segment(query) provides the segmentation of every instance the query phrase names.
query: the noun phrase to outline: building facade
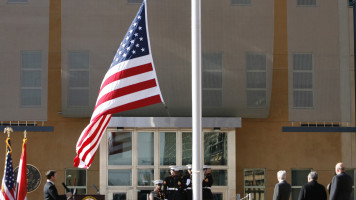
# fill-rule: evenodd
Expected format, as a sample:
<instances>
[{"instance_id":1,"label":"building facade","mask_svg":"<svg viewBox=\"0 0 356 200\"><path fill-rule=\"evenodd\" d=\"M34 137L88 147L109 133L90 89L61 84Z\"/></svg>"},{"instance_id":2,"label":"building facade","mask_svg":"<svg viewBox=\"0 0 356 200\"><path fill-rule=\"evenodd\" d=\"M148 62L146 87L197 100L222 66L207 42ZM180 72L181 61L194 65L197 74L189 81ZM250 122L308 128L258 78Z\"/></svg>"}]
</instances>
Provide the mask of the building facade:
<instances>
[{"instance_id":1,"label":"building facade","mask_svg":"<svg viewBox=\"0 0 356 200\"><path fill-rule=\"evenodd\" d=\"M63 181L71 188L77 188L78 194L104 194L108 200L129 199L144 199L153 186L152 179L162 179L167 175L169 165L190 165L192 156L191 115L191 46L190 1L148 0L147 9L152 54L162 94L168 109L161 104L119 113L111 121L92 165L88 170L72 168L76 142L81 132L89 122L103 77L109 67L117 49L140 5L141 0L79 0L73 1L51 0L0 0L0 86L0 115L1 127L12 126L16 132L11 133L14 167L20 158L23 130L28 130L27 161L41 173L27 199L42 199L46 170L55 169L58 173L58 186ZM255 199L272 199L277 170L287 170L287 180L292 186L292 200L297 199L300 188L307 180L307 174L312 170L319 172L319 182L326 186L333 177L335 164L341 160L345 163L348 173L355 175L356 163L355 133L346 128L355 126L355 99L353 51L352 10L346 0L226 0L216 1L202 1L202 104L203 108L202 163L211 165L215 182L212 189L217 199L235 199L238 194L242 197L251 192ZM64 188L58 187L60 193L64 193ZM5 145L0 150L5 155Z\"/></svg>"}]
</instances>

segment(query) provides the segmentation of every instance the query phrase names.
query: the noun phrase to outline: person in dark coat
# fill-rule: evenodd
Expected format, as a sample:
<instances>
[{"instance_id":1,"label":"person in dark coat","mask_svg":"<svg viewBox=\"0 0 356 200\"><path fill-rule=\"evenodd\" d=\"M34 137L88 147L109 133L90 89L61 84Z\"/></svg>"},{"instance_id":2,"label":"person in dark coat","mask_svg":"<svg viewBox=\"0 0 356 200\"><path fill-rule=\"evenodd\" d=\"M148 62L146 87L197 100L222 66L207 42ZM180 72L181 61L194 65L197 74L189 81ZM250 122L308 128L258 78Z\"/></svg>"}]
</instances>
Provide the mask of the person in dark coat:
<instances>
[{"instance_id":1,"label":"person in dark coat","mask_svg":"<svg viewBox=\"0 0 356 200\"><path fill-rule=\"evenodd\" d=\"M211 174L211 168L209 166L205 165L203 167L204 174L204 178L202 183L203 195L203 200L214 200L213 195L211 191L211 187L213 184L213 178Z\"/></svg>"},{"instance_id":2,"label":"person in dark coat","mask_svg":"<svg viewBox=\"0 0 356 200\"><path fill-rule=\"evenodd\" d=\"M298 200L326 200L327 198L325 187L317 182L318 176L317 172L313 171L308 174L308 183L303 186L299 194L299 196Z\"/></svg>"},{"instance_id":3,"label":"person in dark coat","mask_svg":"<svg viewBox=\"0 0 356 200\"><path fill-rule=\"evenodd\" d=\"M273 200L289 200L290 195L291 191L291 187L289 183L286 182L286 171L282 170L281 170L277 172L277 178L279 182L279 183L276 184L274 189Z\"/></svg>"},{"instance_id":4,"label":"person in dark coat","mask_svg":"<svg viewBox=\"0 0 356 200\"><path fill-rule=\"evenodd\" d=\"M164 200L165 198L164 191L163 193L162 187L163 181L161 180L156 180L154 181L155 189L150 193L149 200Z\"/></svg>"},{"instance_id":5,"label":"person in dark coat","mask_svg":"<svg viewBox=\"0 0 356 200\"><path fill-rule=\"evenodd\" d=\"M353 182L351 176L345 173L345 169L344 164L340 162L336 164L335 169L336 174L333 178L331 184L330 192L330 196L329 199L332 200L350 200L352 199L351 195Z\"/></svg>"},{"instance_id":6,"label":"person in dark coat","mask_svg":"<svg viewBox=\"0 0 356 200\"><path fill-rule=\"evenodd\" d=\"M56 178L57 176L56 171L52 170L48 170L46 174L47 182L44 187L44 199L47 200L60 200L60 198L58 194L58 192L55 185ZM66 194L67 199L71 199L72 195L71 191Z\"/></svg>"}]
</instances>

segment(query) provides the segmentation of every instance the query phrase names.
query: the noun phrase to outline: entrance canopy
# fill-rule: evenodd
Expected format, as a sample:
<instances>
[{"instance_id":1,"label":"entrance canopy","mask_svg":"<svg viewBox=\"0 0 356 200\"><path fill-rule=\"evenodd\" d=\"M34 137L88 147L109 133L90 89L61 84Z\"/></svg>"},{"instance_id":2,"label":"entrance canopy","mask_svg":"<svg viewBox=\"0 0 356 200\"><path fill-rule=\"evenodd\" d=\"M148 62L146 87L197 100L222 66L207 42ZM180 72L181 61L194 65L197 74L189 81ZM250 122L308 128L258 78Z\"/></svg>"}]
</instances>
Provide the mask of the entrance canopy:
<instances>
[{"instance_id":1,"label":"entrance canopy","mask_svg":"<svg viewBox=\"0 0 356 200\"><path fill-rule=\"evenodd\" d=\"M192 117L112 117L109 123L108 127L127 127L148 128L192 128ZM206 118L202 118L202 128L241 128L241 117L234 117L220 118L208 117Z\"/></svg>"}]
</instances>

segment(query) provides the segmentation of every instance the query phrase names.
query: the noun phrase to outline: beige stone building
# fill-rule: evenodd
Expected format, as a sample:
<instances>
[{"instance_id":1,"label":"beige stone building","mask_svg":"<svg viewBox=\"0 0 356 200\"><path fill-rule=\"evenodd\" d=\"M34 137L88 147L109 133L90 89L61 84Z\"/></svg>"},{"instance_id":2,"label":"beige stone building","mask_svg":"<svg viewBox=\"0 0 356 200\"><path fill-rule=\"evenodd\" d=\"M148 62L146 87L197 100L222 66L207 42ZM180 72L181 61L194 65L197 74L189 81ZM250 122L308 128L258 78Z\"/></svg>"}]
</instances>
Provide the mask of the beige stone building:
<instances>
[{"instance_id":1,"label":"beige stone building","mask_svg":"<svg viewBox=\"0 0 356 200\"><path fill-rule=\"evenodd\" d=\"M190 0L147 0L147 12L151 49L162 94L168 108L160 104L116 114L110 122L91 167L87 170L73 168L75 146L79 135L88 123L95 104L101 82L142 0L0 0L0 113L1 129L10 126L16 131L11 136L14 166L18 166L24 129L28 131L27 161L38 176L32 178L28 200L43 199L43 187L46 180L44 173L52 168L58 172L57 189L63 194L62 181L80 194L97 194L96 187L108 200L129 199L146 199L146 194L153 189L152 180L164 178L168 173L169 165L189 165L192 160L191 103L191 49ZM352 9L345 0L203 0L202 5L202 100L203 109L202 163L211 165L214 178L213 192L216 198L232 200L250 193L257 200L272 199L277 170L287 170L287 180L292 186L292 200L297 199L301 186L306 183L308 173L312 170L319 172L319 182L325 186L331 181L335 164L340 161L344 162L350 174L354 176L356 167L355 126L355 97L353 52ZM0 154L5 155L5 133L0 140Z\"/></svg>"}]
</instances>

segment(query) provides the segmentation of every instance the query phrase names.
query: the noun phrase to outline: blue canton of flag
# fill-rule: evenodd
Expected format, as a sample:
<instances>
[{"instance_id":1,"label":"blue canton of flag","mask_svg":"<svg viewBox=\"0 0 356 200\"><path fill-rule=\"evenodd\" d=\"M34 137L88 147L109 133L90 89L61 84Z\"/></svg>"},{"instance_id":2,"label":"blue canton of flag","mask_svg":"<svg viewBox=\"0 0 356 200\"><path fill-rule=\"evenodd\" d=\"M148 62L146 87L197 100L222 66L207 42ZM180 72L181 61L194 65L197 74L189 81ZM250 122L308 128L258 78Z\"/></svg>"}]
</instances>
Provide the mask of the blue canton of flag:
<instances>
[{"instance_id":1,"label":"blue canton of flag","mask_svg":"<svg viewBox=\"0 0 356 200\"><path fill-rule=\"evenodd\" d=\"M8 150L6 161L6 171L5 182L6 186L9 190L13 188L14 186L14 179L13 168L11 155Z\"/></svg>"},{"instance_id":2,"label":"blue canton of flag","mask_svg":"<svg viewBox=\"0 0 356 200\"><path fill-rule=\"evenodd\" d=\"M118 49L116 54L111 65L111 67L123 61L143 56L148 55L149 53L147 34L146 28L145 9L143 3L143 5L137 14L126 34Z\"/></svg>"},{"instance_id":3,"label":"blue canton of flag","mask_svg":"<svg viewBox=\"0 0 356 200\"><path fill-rule=\"evenodd\" d=\"M7 150L5 163L4 176L2 182L0 197L0 200L14 200L14 196L15 186L13 170L13 165L11 155L11 151L12 153L10 138L7 138L6 143Z\"/></svg>"}]
</instances>

